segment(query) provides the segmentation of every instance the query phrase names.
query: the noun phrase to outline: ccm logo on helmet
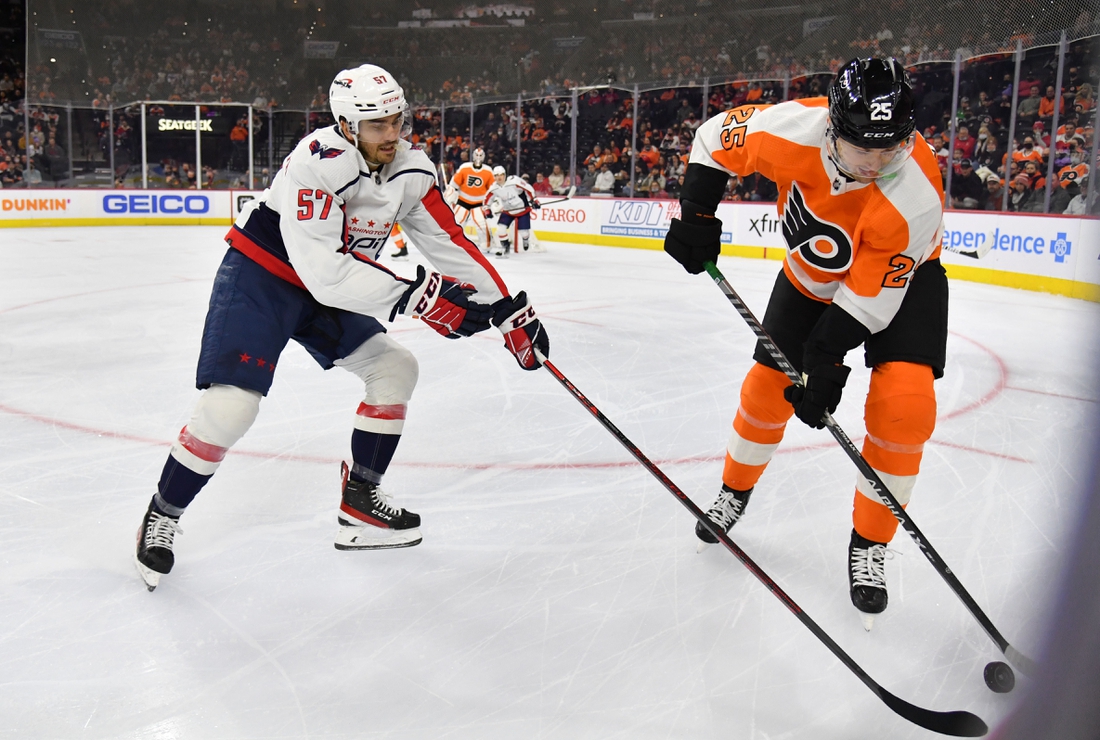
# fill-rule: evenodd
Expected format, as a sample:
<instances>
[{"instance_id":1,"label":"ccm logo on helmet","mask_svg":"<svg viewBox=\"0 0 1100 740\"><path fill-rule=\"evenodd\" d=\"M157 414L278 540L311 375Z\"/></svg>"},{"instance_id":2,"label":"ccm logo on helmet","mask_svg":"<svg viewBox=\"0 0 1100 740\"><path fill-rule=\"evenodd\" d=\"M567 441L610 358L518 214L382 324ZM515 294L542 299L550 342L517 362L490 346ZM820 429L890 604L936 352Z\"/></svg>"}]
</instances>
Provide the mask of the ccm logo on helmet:
<instances>
[{"instance_id":1,"label":"ccm logo on helmet","mask_svg":"<svg viewBox=\"0 0 1100 740\"><path fill-rule=\"evenodd\" d=\"M381 105L384 106L390 103L397 102L400 98L400 96L393 96L382 101Z\"/></svg>"}]
</instances>

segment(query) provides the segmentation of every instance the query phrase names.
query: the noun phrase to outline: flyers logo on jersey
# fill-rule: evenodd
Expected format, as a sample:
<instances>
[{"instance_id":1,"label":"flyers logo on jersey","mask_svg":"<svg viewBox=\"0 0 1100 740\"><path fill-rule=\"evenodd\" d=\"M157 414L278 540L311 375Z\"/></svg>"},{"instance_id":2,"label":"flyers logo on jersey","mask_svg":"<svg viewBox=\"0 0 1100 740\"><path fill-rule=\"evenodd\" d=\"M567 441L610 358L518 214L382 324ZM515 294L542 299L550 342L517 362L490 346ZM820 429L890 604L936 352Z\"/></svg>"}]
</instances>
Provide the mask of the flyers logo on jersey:
<instances>
[{"instance_id":1,"label":"flyers logo on jersey","mask_svg":"<svg viewBox=\"0 0 1100 740\"><path fill-rule=\"evenodd\" d=\"M485 181L482 177L475 175L467 175L466 179L466 183L467 187L474 188L478 188L483 186Z\"/></svg>"},{"instance_id":2,"label":"flyers logo on jersey","mask_svg":"<svg viewBox=\"0 0 1100 740\"><path fill-rule=\"evenodd\" d=\"M782 217L782 229L785 240L792 255L797 254L803 262L812 267L825 272L844 273L851 267L853 256L852 239L844 230L835 224L820 219L808 208L796 182L792 183Z\"/></svg>"},{"instance_id":3,"label":"flyers logo on jersey","mask_svg":"<svg viewBox=\"0 0 1100 740\"><path fill-rule=\"evenodd\" d=\"M320 159L333 158L342 154L346 150L323 146L318 140L313 140L309 146L310 153L318 155Z\"/></svg>"}]
</instances>

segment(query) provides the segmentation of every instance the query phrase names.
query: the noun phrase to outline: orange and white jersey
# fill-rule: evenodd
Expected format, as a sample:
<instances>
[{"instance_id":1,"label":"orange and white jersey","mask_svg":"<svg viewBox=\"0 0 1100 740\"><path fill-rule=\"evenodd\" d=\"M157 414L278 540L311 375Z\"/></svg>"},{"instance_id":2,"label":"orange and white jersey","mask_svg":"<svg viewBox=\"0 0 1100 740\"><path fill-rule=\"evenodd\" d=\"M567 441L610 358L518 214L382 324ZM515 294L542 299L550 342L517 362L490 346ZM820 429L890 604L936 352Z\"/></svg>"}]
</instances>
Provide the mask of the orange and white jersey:
<instances>
[{"instance_id":1,"label":"orange and white jersey","mask_svg":"<svg viewBox=\"0 0 1100 740\"><path fill-rule=\"evenodd\" d=\"M943 232L943 191L935 154L919 134L912 154L897 173L864 184L843 176L828 155L826 144L828 106L826 98L808 98L770 106L740 106L710 119L698 129L689 161L745 177L756 172L775 182L779 191L778 208L787 250L783 268L790 281L810 298L834 302L875 333L887 327L896 314L917 266L940 255Z\"/></svg>"},{"instance_id":2,"label":"orange and white jersey","mask_svg":"<svg viewBox=\"0 0 1100 740\"><path fill-rule=\"evenodd\" d=\"M490 168L484 165L476 166L468 162L460 166L453 176L451 184L458 192L460 201L470 205L479 205L483 203L490 187L494 184L494 179Z\"/></svg>"}]
</instances>

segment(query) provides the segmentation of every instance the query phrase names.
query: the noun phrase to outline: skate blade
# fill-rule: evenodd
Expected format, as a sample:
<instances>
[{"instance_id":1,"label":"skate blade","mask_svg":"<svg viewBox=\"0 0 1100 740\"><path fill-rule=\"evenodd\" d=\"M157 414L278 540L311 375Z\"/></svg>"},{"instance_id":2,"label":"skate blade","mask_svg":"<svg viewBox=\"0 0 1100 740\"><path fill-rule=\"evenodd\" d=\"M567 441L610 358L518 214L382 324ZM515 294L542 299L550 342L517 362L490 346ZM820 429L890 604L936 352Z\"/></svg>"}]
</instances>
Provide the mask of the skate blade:
<instances>
[{"instance_id":1,"label":"skate blade","mask_svg":"<svg viewBox=\"0 0 1100 740\"><path fill-rule=\"evenodd\" d=\"M146 567L138 560L135 552L133 561L139 574L146 586L148 591L151 592L155 590L159 584L161 574Z\"/></svg>"},{"instance_id":2,"label":"skate blade","mask_svg":"<svg viewBox=\"0 0 1100 740\"><path fill-rule=\"evenodd\" d=\"M335 549L344 551L355 550L390 549L409 547L419 544L423 539L418 528L399 530L384 529L380 527L370 526L341 525L338 530L334 544Z\"/></svg>"},{"instance_id":3,"label":"skate blade","mask_svg":"<svg viewBox=\"0 0 1100 740\"><path fill-rule=\"evenodd\" d=\"M865 631L870 632L873 628L875 617L877 615L860 612L860 617Z\"/></svg>"}]
</instances>

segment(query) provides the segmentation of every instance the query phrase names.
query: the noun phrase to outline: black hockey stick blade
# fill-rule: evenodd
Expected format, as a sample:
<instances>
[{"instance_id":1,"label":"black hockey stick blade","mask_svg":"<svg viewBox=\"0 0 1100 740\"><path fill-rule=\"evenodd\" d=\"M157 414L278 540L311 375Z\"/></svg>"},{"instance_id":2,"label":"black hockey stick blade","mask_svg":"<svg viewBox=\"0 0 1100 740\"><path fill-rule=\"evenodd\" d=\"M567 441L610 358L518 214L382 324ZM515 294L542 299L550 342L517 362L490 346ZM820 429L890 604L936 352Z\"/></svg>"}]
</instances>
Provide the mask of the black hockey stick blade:
<instances>
[{"instance_id":1,"label":"black hockey stick blade","mask_svg":"<svg viewBox=\"0 0 1100 740\"><path fill-rule=\"evenodd\" d=\"M717 526L635 445L562 373L536 347L535 352L540 362L566 390L650 472L713 535L808 629L854 674L894 712L911 723L940 734L959 737L979 737L987 734L988 726L976 715L963 711L938 712L915 706L891 694L874 680L735 543L722 528Z\"/></svg>"},{"instance_id":2,"label":"black hockey stick blade","mask_svg":"<svg viewBox=\"0 0 1100 740\"><path fill-rule=\"evenodd\" d=\"M1012 647L984 612L911 517L900 504L841 427L826 413L826 426L844 452L856 466L862 476L872 487L881 501L898 520L901 527L919 546L922 553L956 595L1002 653L1025 675L1034 675L1037 667L1035 662ZM794 383L801 384L802 378L756 317L724 277L713 261L703 263L706 271L738 312L783 373Z\"/></svg>"},{"instance_id":3,"label":"black hockey stick blade","mask_svg":"<svg viewBox=\"0 0 1100 740\"><path fill-rule=\"evenodd\" d=\"M931 731L945 735L959 737L980 737L988 734L988 727L982 719L972 713L963 711L937 712L919 707L909 703L880 688L879 695L883 702L896 713L911 722Z\"/></svg>"}]
</instances>

